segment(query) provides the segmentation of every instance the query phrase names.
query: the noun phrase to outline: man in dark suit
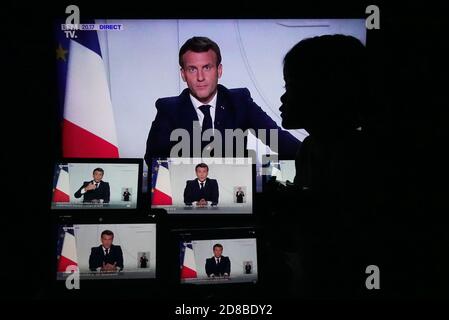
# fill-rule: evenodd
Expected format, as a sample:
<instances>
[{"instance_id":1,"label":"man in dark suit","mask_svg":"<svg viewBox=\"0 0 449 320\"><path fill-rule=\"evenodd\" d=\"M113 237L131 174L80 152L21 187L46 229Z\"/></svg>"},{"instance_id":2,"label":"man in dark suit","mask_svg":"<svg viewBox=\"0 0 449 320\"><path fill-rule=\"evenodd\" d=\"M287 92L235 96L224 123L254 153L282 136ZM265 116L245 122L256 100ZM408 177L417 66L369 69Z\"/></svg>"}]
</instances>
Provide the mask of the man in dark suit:
<instances>
[{"instance_id":1,"label":"man in dark suit","mask_svg":"<svg viewBox=\"0 0 449 320\"><path fill-rule=\"evenodd\" d=\"M118 245L114 245L112 244L114 236L113 232L109 230L104 230L101 234L101 246L91 248L91 253L89 259L89 268L91 271L112 272L122 271L124 267L123 262L123 255L121 247Z\"/></svg>"},{"instance_id":2,"label":"man in dark suit","mask_svg":"<svg viewBox=\"0 0 449 320\"><path fill-rule=\"evenodd\" d=\"M236 194L236 202L239 203L243 203L243 199L245 196L244 192L243 192L241 187L238 187Z\"/></svg>"},{"instance_id":3,"label":"man in dark suit","mask_svg":"<svg viewBox=\"0 0 449 320\"><path fill-rule=\"evenodd\" d=\"M192 205L195 201L197 206L206 206L210 201L213 206L218 205L219 197L219 190L217 180L208 178L209 169L206 163L201 163L195 166L195 170L197 178L193 180L187 180L184 192L184 203L187 205Z\"/></svg>"},{"instance_id":4,"label":"man in dark suit","mask_svg":"<svg viewBox=\"0 0 449 320\"><path fill-rule=\"evenodd\" d=\"M128 188L126 188L123 194L123 201L130 201L130 199L131 193L130 193Z\"/></svg>"},{"instance_id":5,"label":"man in dark suit","mask_svg":"<svg viewBox=\"0 0 449 320\"><path fill-rule=\"evenodd\" d=\"M105 171L101 168L96 168L93 172L93 180L83 182L83 184L74 195L76 199L83 196L83 203L109 203L110 199L110 190L109 183L102 180Z\"/></svg>"},{"instance_id":6,"label":"man in dark suit","mask_svg":"<svg viewBox=\"0 0 449 320\"><path fill-rule=\"evenodd\" d=\"M148 266L148 258L147 258L145 253L144 252L140 258L140 268L147 268Z\"/></svg>"},{"instance_id":7,"label":"man in dark suit","mask_svg":"<svg viewBox=\"0 0 449 320\"><path fill-rule=\"evenodd\" d=\"M173 146L177 145L179 141L170 141L170 136L175 129L182 129L189 134L190 141L185 145L191 144L189 150L182 149L181 154L175 152L176 156L193 157L201 157L205 146L211 156L217 156L219 147L222 155L233 156L247 155L246 148L246 140L243 136L239 139L233 138L233 145L226 151L225 144L225 129L239 129L245 131L249 129L254 129L256 134L258 129L275 129L278 134L278 154L294 158L300 142L289 133L281 129L252 99L250 93L247 88L228 89L217 83L222 74L221 56L219 47L216 43L205 37L192 37L182 46L179 53L179 60L181 76L188 86L179 96L160 99L156 101L157 114L152 124L148 137L145 158L146 164L151 165L151 158L169 156ZM266 131L266 144L273 148L276 141L270 141L270 134ZM207 145L213 140L217 145L215 149ZM221 135L221 140L214 141L217 135ZM206 141L201 142L201 137ZM207 134L212 134L212 138Z\"/></svg>"},{"instance_id":8,"label":"man in dark suit","mask_svg":"<svg viewBox=\"0 0 449 320\"><path fill-rule=\"evenodd\" d=\"M206 259L206 263L205 267L206 273L208 277L221 277L225 276L226 277L230 275L231 267L230 259L226 256L222 256L223 248L222 244L217 243L213 247L214 256L210 258Z\"/></svg>"},{"instance_id":9,"label":"man in dark suit","mask_svg":"<svg viewBox=\"0 0 449 320\"><path fill-rule=\"evenodd\" d=\"M252 266L248 261L245 265L245 274L251 274Z\"/></svg>"}]
</instances>

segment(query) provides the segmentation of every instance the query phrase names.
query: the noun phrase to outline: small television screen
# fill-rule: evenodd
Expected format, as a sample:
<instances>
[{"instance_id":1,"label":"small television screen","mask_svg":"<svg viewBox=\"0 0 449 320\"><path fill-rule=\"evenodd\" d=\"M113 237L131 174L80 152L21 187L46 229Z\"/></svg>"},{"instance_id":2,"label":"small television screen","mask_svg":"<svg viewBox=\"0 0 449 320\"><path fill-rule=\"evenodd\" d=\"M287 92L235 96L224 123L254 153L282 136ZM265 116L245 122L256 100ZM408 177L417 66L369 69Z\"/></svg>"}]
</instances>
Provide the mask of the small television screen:
<instances>
[{"instance_id":1,"label":"small television screen","mask_svg":"<svg viewBox=\"0 0 449 320\"><path fill-rule=\"evenodd\" d=\"M257 246L256 237L249 238L191 239L183 239L179 241L180 251L180 282L184 284L213 284L236 283L256 283L258 279Z\"/></svg>"},{"instance_id":2,"label":"small television screen","mask_svg":"<svg viewBox=\"0 0 449 320\"><path fill-rule=\"evenodd\" d=\"M293 183L296 175L296 171L295 160L278 160L274 161L269 161L266 165L257 167L257 171L256 186L257 192L264 192L264 186L267 182L271 180L275 180L279 182L284 185L286 185L289 183Z\"/></svg>"},{"instance_id":3,"label":"small television screen","mask_svg":"<svg viewBox=\"0 0 449 320\"><path fill-rule=\"evenodd\" d=\"M142 168L142 160L138 159L126 160L125 159L92 161L84 158L83 160L65 161L58 162L55 167L51 208L54 209L136 209L137 207L141 184L140 179Z\"/></svg>"},{"instance_id":4,"label":"small television screen","mask_svg":"<svg viewBox=\"0 0 449 320\"><path fill-rule=\"evenodd\" d=\"M152 160L151 173L151 208L163 208L170 214L251 214L253 209L253 167L251 158L158 158Z\"/></svg>"},{"instance_id":5,"label":"small television screen","mask_svg":"<svg viewBox=\"0 0 449 320\"><path fill-rule=\"evenodd\" d=\"M79 272L80 280L103 279L119 279L156 278L156 224L58 224L57 255L57 280L64 280L73 272Z\"/></svg>"},{"instance_id":6,"label":"small television screen","mask_svg":"<svg viewBox=\"0 0 449 320\"><path fill-rule=\"evenodd\" d=\"M276 180L285 185L288 181L293 182L296 174L295 161L293 160L279 160L276 162L274 162L270 164L270 171L269 175L276 178Z\"/></svg>"}]
</instances>

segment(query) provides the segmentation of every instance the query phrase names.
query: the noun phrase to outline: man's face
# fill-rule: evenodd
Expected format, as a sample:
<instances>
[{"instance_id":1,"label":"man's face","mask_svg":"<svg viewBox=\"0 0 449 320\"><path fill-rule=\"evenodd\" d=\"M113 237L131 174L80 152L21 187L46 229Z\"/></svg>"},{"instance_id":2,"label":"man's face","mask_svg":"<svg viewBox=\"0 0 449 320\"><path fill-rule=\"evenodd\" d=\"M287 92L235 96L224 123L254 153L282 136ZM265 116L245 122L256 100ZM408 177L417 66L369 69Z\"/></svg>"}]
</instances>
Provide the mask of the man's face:
<instances>
[{"instance_id":1,"label":"man's face","mask_svg":"<svg viewBox=\"0 0 449 320\"><path fill-rule=\"evenodd\" d=\"M213 250L214 252L214 256L217 258L221 257L223 249L223 248L217 246L217 248L216 246Z\"/></svg>"},{"instance_id":2,"label":"man's face","mask_svg":"<svg viewBox=\"0 0 449 320\"><path fill-rule=\"evenodd\" d=\"M103 176L103 172L99 171L95 171L93 174L93 178L95 181L96 182L100 182L102 180Z\"/></svg>"},{"instance_id":3,"label":"man's face","mask_svg":"<svg viewBox=\"0 0 449 320\"><path fill-rule=\"evenodd\" d=\"M201 181L207 180L206 179L208 175L208 168L198 167L196 170L196 174L198 179Z\"/></svg>"},{"instance_id":4,"label":"man's face","mask_svg":"<svg viewBox=\"0 0 449 320\"><path fill-rule=\"evenodd\" d=\"M208 103L216 93L218 81L222 74L222 66L221 64L217 66L217 57L214 51L210 49L206 52L199 52L188 51L182 56L183 62L183 68L181 68L181 75L184 82L186 82L191 94L197 99L203 103Z\"/></svg>"},{"instance_id":5,"label":"man's face","mask_svg":"<svg viewBox=\"0 0 449 320\"><path fill-rule=\"evenodd\" d=\"M101 238L102 246L107 249L109 249L111 247L113 240L113 236L111 235L103 235Z\"/></svg>"}]
</instances>

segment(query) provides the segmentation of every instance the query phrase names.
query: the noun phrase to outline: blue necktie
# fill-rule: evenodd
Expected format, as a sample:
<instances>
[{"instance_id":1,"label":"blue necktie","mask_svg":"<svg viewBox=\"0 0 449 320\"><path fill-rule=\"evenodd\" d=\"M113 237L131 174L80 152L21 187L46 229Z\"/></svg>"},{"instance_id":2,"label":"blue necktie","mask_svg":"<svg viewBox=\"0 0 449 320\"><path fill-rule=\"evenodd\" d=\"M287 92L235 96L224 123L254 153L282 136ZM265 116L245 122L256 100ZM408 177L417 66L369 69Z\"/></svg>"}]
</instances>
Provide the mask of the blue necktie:
<instances>
[{"instance_id":1,"label":"blue necktie","mask_svg":"<svg viewBox=\"0 0 449 320\"><path fill-rule=\"evenodd\" d=\"M210 112L211 105L203 105L199 107L200 111L204 114L204 118L202 124L202 134L205 130L209 129L212 129L212 120Z\"/></svg>"},{"instance_id":2,"label":"blue necktie","mask_svg":"<svg viewBox=\"0 0 449 320\"><path fill-rule=\"evenodd\" d=\"M204 131L214 128L212 126L212 118L210 112L211 105L203 105L199 107L200 111L204 114L204 117L202 125L201 136L203 136ZM208 144L212 142L214 138L212 137L206 140L210 140L208 141L201 141L201 150L205 150L204 149ZM214 152L213 153L213 149L210 153L211 156L213 156Z\"/></svg>"}]
</instances>

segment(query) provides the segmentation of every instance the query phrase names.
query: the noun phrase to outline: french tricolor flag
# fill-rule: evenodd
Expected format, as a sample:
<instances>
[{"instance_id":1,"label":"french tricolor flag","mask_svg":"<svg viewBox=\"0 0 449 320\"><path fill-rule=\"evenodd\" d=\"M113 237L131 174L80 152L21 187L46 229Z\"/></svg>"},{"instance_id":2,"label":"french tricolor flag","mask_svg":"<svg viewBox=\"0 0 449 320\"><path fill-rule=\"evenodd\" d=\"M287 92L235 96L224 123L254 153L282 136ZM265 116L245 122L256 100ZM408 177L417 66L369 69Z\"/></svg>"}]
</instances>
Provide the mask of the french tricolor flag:
<instances>
[{"instance_id":1,"label":"french tricolor flag","mask_svg":"<svg viewBox=\"0 0 449 320\"><path fill-rule=\"evenodd\" d=\"M181 245L180 257L181 263L181 279L197 278L197 272L195 260L193 247L191 243L182 242Z\"/></svg>"},{"instance_id":2,"label":"french tricolor flag","mask_svg":"<svg viewBox=\"0 0 449 320\"><path fill-rule=\"evenodd\" d=\"M64 93L63 100L64 108L62 126L62 151L64 157L75 158L118 158L119 154L113 111L107 75L98 39L97 31L87 31L77 30L75 39L64 39L61 35L57 52L57 57L60 68L61 89Z\"/></svg>"},{"instance_id":3,"label":"french tricolor flag","mask_svg":"<svg viewBox=\"0 0 449 320\"><path fill-rule=\"evenodd\" d=\"M152 205L172 205L173 203L171 187L170 174L168 161L164 160L154 159L152 166Z\"/></svg>"},{"instance_id":4,"label":"french tricolor flag","mask_svg":"<svg viewBox=\"0 0 449 320\"><path fill-rule=\"evenodd\" d=\"M60 166L57 180L56 185L53 191L53 201L54 203L59 202L70 202L70 192L69 175L67 166Z\"/></svg>"},{"instance_id":5,"label":"french tricolor flag","mask_svg":"<svg viewBox=\"0 0 449 320\"><path fill-rule=\"evenodd\" d=\"M67 272L67 268L70 266L78 266L77 252L76 247L76 243L73 226L72 227L68 226L65 226L60 228L59 234L60 238L58 244L58 261L57 272Z\"/></svg>"}]
</instances>

